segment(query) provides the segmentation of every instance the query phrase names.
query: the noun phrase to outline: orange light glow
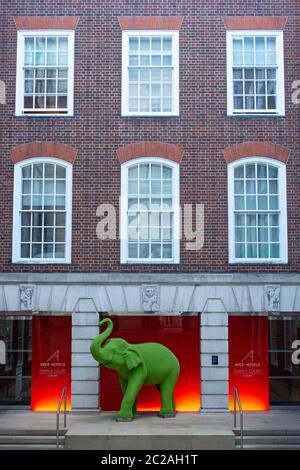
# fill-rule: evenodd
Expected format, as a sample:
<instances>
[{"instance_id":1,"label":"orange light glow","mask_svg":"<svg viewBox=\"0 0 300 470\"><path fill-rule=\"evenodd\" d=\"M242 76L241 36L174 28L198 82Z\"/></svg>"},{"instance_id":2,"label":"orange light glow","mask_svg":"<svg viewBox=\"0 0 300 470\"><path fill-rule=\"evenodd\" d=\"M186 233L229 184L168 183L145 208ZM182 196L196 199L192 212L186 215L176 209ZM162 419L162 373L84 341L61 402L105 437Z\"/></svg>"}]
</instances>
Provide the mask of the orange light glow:
<instances>
[{"instance_id":1,"label":"orange light glow","mask_svg":"<svg viewBox=\"0 0 300 470\"><path fill-rule=\"evenodd\" d=\"M234 408L234 387L237 387L243 410L248 411L265 411L269 410L269 378L268 355L268 318L260 316L242 317L244 316L234 316L229 318L229 408L232 412Z\"/></svg>"},{"instance_id":2,"label":"orange light glow","mask_svg":"<svg viewBox=\"0 0 300 470\"><path fill-rule=\"evenodd\" d=\"M56 412L58 407L59 400L54 400L56 399L51 400L46 398L44 399L37 399L35 403L33 404L32 405L32 410L35 411L41 411L39 412L46 411L44 412L51 411ZM71 401L69 397L67 400L67 411L71 411ZM62 407L63 409L63 404Z\"/></svg>"},{"instance_id":3,"label":"orange light glow","mask_svg":"<svg viewBox=\"0 0 300 470\"><path fill-rule=\"evenodd\" d=\"M250 395L244 394L243 393L242 399L241 399L243 411L268 411L269 409L269 405L268 400L260 399L258 397L254 397ZM234 410L234 402L233 397L230 397L229 402L229 410L232 411Z\"/></svg>"},{"instance_id":4,"label":"orange light glow","mask_svg":"<svg viewBox=\"0 0 300 470\"><path fill-rule=\"evenodd\" d=\"M199 412L201 404L200 403L199 395L195 394L189 394L187 393L182 396L176 398L176 411L181 412ZM152 411L159 411L160 407L160 403L156 406L152 406L150 403L148 406L148 404L144 402L140 405L138 405L138 411L145 411L143 412Z\"/></svg>"},{"instance_id":5,"label":"orange light glow","mask_svg":"<svg viewBox=\"0 0 300 470\"><path fill-rule=\"evenodd\" d=\"M33 318L32 325L32 374L31 397L31 409L35 411L56 411L59 403L63 387L67 388L67 409L71 410L71 317L65 316L38 316Z\"/></svg>"},{"instance_id":6,"label":"orange light glow","mask_svg":"<svg viewBox=\"0 0 300 470\"><path fill-rule=\"evenodd\" d=\"M160 342L172 350L180 362L180 375L174 391L176 410L180 412L199 412L200 408L200 364L199 317L193 316L189 317L155 316L148 317L142 316L113 316L114 328L112 336L125 338L129 343ZM105 411L118 410L122 399L122 395L116 372L101 366L100 377L100 403L101 409ZM161 407L160 395L156 387L152 385L143 387L138 397L137 406L138 411L158 411Z\"/></svg>"}]
</instances>

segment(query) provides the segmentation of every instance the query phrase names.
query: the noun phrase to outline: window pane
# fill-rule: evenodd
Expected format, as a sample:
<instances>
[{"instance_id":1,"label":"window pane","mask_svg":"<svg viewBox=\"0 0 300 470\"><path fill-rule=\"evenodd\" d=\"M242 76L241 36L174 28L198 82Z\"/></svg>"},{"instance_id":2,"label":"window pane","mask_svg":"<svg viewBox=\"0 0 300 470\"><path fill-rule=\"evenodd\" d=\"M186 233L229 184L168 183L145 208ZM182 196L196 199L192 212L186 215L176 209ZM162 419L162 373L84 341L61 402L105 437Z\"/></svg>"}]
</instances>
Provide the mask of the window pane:
<instances>
[{"instance_id":1,"label":"window pane","mask_svg":"<svg viewBox=\"0 0 300 470\"><path fill-rule=\"evenodd\" d=\"M252 37L245 37L244 40L244 47L245 51L253 51L254 49L254 38Z\"/></svg>"},{"instance_id":2,"label":"window pane","mask_svg":"<svg viewBox=\"0 0 300 470\"><path fill-rule=\"evenodd\" d=\"M276 110L277 103L276 98L276 68L277 62L276 37L268 36L250 36L246 35L243 37L233 37L233 50L232 52L233 68L232 72L233 76L233 102L234 110L242 112L242 110L251 111L255 111ZM265 82L266 79L270 80L270 83Z\"/></svg>"},{"instance_id":3,"label":"window pane","mask_svg":"<svg viewBox=\"0 0 300 470\"><path fill-rule=\"evenodd\" d=\"M245 240L245 229L243 228L236 228L235 233L235 241L238 242L244 242Z\"/></svg>"},{"instance_id":4,"label":"window pane","mask_svg":"<svg viewBox=\"0 0 300 470\"><path fill-rule=\"evenodd\" d=\"M25 51L28 52L32 52L34 49L34 38L32 37L26 37L25 40Z\"/></svg>"},{"instance_id":5,"label":"window pane","mask_svg":"<svg viewBox=\"0 0 300 470\"><path fill-rule=\"evenodd\" d=\"M151 244L151 258L159 258L163 257L161 255L161 245L159 244Z\"/></svg>"},{"instance_id":6,"label":"window pane","mask_svg":"<svg viewBox=\"0 0 300 470\"><path fill-rule=\"evenodd\" d=\"M268 200L266 196L258 196L258 209L261 210L267 210L268 208Z\"/></svg>"},{"instance_id":7,"label":"window pane","mask_svg":"<svg viewBox=\"0 0 300 470\"><path fill-rule=\"evenodd\" d=\"M235 245L236 249L236 258L245 258L245 248L246 248L245 244L242 244L238 243Z\"/></svg>"},{"instance_id":8,"label":"window pane","mask_svg":"<svg viewBox=\"0 0 300 470\"><path fill-rule=\"evenodd\" d=\"M256 197L254 196L247 196L246 199L246 209L249 210L255 210L256 208Z\"/></svg>"},{"instance_id":9,"label":"window pane","mask_svg":"<svg viewBox=\"0 0 300 470\"><path fill-rule=\"evenodd\" d=\"M234 177L235 211L242 211L245 213L235 213L235 247L236 257L242 258L244 253L246 258L255 259L279 258L279 213L269 213L269 211L279 211L278 183L278 168L264 163L249 163L241 166L234 168ZM246 207L243 207L243 202L244 196L239 194L245 188L245 197ZM243 246L244 242L246 244L245 251ZM258 213L254 211L263 211L263 213ZM253 214L246 211L253 211Z\"/></svg>"},{"instance_id":10,"label":"window pane","mask_svg":"<svg viewBox=\"0 0 300 470\"><path fill-rule=\"evenodd\" d=\"M259 181L258 182L258 193L261 194L266 194L267 192L267 180L261 180Z\"/></svg>"},{"instance_id":11,"label":"window pane","mask_svg":"<svg viewBox=\"0 0 300 470\"><path fill-rule=\"evenodd\" d=\"M140 246L140 256L138 256L142 259L149 258L150 248L149 244L141 243Z\"/></svg>"},{"instance_id":12,"label":"window pane","mask_svg":"<svg viewBox=\"0 0 300 470\"><path fill-rule=\"evenodd\" d=\"M236 167L234 170L234 177L237 178L243 178L244 176L244 166L241 165L241 166Z\"/></svg>"},{"instance_id":13,"label":"window pane","mask_svg":"<svg viewBox=\"0 0 300 470\"><path fill-rule=\"evenodd\" d=\"M59 166L61 165L56 165L56 178L63 179L67 178L66 177L66 171L65 167Z\"/></svg>"},{"instance_id":14,"label":"window pane","mask_svg":"<svg viewBox=\"0 0 300 470\"><path fill-rule=\"evenodd\" d=\"M65 212L59 212L55 214L55 206L65 209L65 196L61 195L56 196L56 192L62 195L66 193L65 183L65 168L60 165L53 164L48 163L36 163L22 167L22 191L32 192L32 196L23 196L22 205L22 210L31 209L33 213L25 212L21 212L21 241L26 243L21 249L21 254L23 258L54 258L54 239L59 245L61 254L57 257L64 258L65 248ZM55 181L55 175L64 177L59 180Z\"/></svg>"},{"instance_id":15,"label":"window pane","mask_svg":"<svg viewBox=\"0 0 300 470\"><path fill-rule=\"evenodd\" d=\"M238 226L245 226L245 215L243 214L235 214L235 225Z\"/></svg>"},{"instance_id":16,"label":"window pane","mask_svg":"<svg viewBox=\"0 0 300 470\"><path fill-rule=\"evenodd\" d=\"M172 257L172 245L170 244L163 244L163 258L167 259L171 259Z\"/></svg>"},{"instance_id":17,"label":"window pane","mask_svg":"<svg viewBox=\"0 0 300 470\"><path fill-rule=\"evenodd\" d=\"M279 244L271 244L270 247L270 257L273 258L278 258L280 257L280 253Z\"/></svg>"},{"instance_id":18,"label":"window pane","mask_svg":"<svg viewBox=\"0 0 300 470\"><path fill-rule=\"evenodd\" d=\"M243 206L245 205L244 201L244 197L242 196L236 196L235 199L235 209L238 210L242 210L246 207Z\"/></svg>"},{"instance_id":19,"label":"window pane","mask_svg":"<svg viewBox=\"0 0 300 470\"><path fill-rule=\"evenodd\" d=\"M255 165L253 164L247 164L246 167L246 178L255 178Z\"/></svg>"},{"instance_id":20,"label":"window pane","mask_svg":"<svg viewBox=\"0 0 300 470\"><path fill-rule=\"evenodd\" d=\"M257 258L257 245L255 244L247 244L247 257L250 258Z\"/></svg>"},{"instance_id":21,"label":"window pane","mask_svg":"<svg viewBox=\"0 0 300 470\"><path fill-rule=\"evenodd\" d=\"M243 40L241 39L235 39L234 37L233 42L233 50L236 51L242 51L243 47Z\"/></svg>"},{"instance_id":22,"label":"window pane","mask_svg":"<svg viewBox=\"0 0 300 470\"><path fill-rule=\"evenodd\" d=\"M128 248L128 257L131 258L138 258L138 244L134 243L129 243Z\"/></svg>"},{"instance_id":23,"label":"window pane","mask_svg":"<svg viewBox=\"0 0 300 470\"><path fill-rule=\"evenodd\" d=\"M151 164L144 163L129 168L128 173L129 177L128 182L128 209L131 209L128 213L128 257L130 252L135 254L136 259L167 259L171 257L172 253L172 236L173 232L172 201L172 168L161 164L152 163ZM170 196L169 197L161 198L162 191ZM131 191L137 191L136 197L130 196ZM131 212L133 204L136 204L136 212ZM162 213L162 209L170 211ZM151 213L148 212L151 206ZM147 196L151 192L151 197Z\"/></svg>"},{"instance_id":24,"label":"window pane","mask_svg":"<svg viewBox=\"0 0 300 470\"><path fill-rule=\"evenodd\" d=\"M163 40L163 51L166 52L171 51L172 49L172 38L170 37L164 37Z\"/></svg>"},{"instance_id":25,"label":"window pane","mask_svg":"<svg viewBox=\"0 0 300 470\"><path fill-rule=\"evenodd\" d=\"M259 249L259 258L266 258L270 257L268 255L268 244L260 244L258 245Z\"/></svg>"},{"instance_id":26,"label":"window pane","mask_svg":"<svg viewBox=\"0 0 300 470\"><path fill-rule=\"evenodd\" d=\"M270 196L269 200L270 202L269 201L270 206L270 210L278 210L279 208L278 196Z\"/></svg>"},{"instance_id":27,"label":"window pane","mask_svg":"<svg viewBox=\"0 0 300 470\"><path fill-rule=\"evenodd\" d=\"M258 240L261 242L268 242L268 229L266 228L259 228L258 231Z\"/></svg>"}]
</instances>

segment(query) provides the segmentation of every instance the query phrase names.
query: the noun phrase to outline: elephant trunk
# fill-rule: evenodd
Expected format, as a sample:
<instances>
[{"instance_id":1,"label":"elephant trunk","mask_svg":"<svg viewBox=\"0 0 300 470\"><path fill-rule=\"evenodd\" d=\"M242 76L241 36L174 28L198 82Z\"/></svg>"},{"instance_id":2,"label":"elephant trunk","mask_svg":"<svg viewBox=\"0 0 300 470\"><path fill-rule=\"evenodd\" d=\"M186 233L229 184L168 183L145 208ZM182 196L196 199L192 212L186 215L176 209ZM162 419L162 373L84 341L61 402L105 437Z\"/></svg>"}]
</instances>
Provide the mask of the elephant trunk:
<instances>
[{"instance_id":1,"label":"elephant trunk","mask_svg":"<svg viewBox=\"0 0 300 470\"><path fill-rule=\"evenodd\" d=\"M102 346L103 342L109 337L112 331L113 327L112 320L108 318L104 318L99 324L99 326L104 325L102 324L108 323L108 324L107 328L92 341L90 349L92 355L97 362L104 364L110 362L110 356L109 352L105 350Z\"/></svg>"}]
</instances>

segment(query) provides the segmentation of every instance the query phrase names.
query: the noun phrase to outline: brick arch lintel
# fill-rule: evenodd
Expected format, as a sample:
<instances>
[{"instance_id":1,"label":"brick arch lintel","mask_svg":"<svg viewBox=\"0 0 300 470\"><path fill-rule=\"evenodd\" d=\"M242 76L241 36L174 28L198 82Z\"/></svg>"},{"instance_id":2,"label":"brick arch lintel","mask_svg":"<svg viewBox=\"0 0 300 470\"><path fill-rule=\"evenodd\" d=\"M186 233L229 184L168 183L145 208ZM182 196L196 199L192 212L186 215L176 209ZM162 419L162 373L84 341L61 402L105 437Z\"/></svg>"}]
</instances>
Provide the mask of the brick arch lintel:
<instances>
[{"instance_id":1,"label":"brick arch lintel","mask_svg":"<svg viewBox=\"0 0 300 470\"><path fill-rule=\"evenodd\" d=\"M223 150L224 157L227 164L231 163L239 159L249 157L268 157L282 162L287 163L289 155L289 149L280 145L271 142L263 141L246 141L248 142L239 143L228 147Z\"/></svg>"},{"instance_id":2,"label":"brick arch lintel","mask_svg":"<svg viewBox=\"0 0 300 470\"><path fill-rule=\"evenodd\" d=\"M36 30L43 29L49 30L53 29L62 30L75 30L79 21L79 17L71 16L18 16L14 18L15 25L17 30Z\"/></svg>"},{"instance_id":3,"label":"brick arch lintel","mask_svg":"<svg viewBox=\"0 0 300 470\"><path fill-rule=\"evenodd\" d=\"M180 163L182 159L184 151L182 148L176 145L172 144L155 141L142 141L137 143L131 144L121 147L116 150L117 155L120 162L122 164L128 161L136 158L149 157L159 157L171 160L177 163Z\"/></svg>"},{"instance_id":4,"label":"brick arch lintel","mask_svg":"<svg viewBox=\"0 0 300 470\"><path fill-rule=\"evenodd\" d=\"M183 20L183 16L119 16L118 19L121 30L180 30Z\"/></svg>"},{"instance_id":5,"label":"brick arch lintel","mask_svg":"<svg viewBox=\"0 0 300 470\"><path fill-rule=\"evenodd\" d=\"M15 147L11 150L11 159L14 164L29 158L46 157L51 157L58 158L62 160L66 161L72 164L74 163L77 155L77 149L72 146L56 142L45 141L43 142L33 142L19 145Z\"/></svg>"}]
</instances>

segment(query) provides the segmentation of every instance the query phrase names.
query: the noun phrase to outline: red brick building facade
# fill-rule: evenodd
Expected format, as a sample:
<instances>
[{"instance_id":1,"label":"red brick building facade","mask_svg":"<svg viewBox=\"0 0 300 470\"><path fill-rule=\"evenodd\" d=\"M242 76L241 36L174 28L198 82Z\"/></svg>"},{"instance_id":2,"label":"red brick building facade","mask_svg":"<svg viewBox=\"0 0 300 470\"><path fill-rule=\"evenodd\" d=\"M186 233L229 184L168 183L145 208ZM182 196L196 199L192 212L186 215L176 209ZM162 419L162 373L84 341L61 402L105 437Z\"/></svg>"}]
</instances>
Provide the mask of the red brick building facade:
<instances>
[{"instance_id":1,"label":"red brick building facade","mask_svg":"<svg viewBox=\"0 0 300 470\"><path fill-rule=\"evenodd\" d=\"M300 108L295 95L300 74L300 3L295 0L244 1L238 0L212 1L101 1L43 2L28 0L7 3L2 9L0 20L1 48L1 79L5 86L5 103L0 105L1 190L0 209L1 216L0 261L3 290L1 310L74 313L95 315L95 326L99 312L142 312L139 289L143 284L158 285L160 301L157 311L163 314L202 313L203 324L200 337L203 348L202 406L209 409L226 408L228 404L228 313L263 314L275 310L281 313L300 311L300 233L299 226L300 190ZM121 167L136 158L160 158L179 166L179 205L192 204L194 213L197 205L204 204L204 246L198 250L187 249L186 239L180 239L179 263L121 262L121 239L99 240L96 231L98 222L97 209L100 204L112 204L118 211L121 192ZM72 211L70 260L64 263L13 262L14 167L26 160L44 157L58 159L72 168ZM280 262L246 262L230 261L228 214L228 165L252 157L270 159L286 171L287 231L287 249ZM72 113L58 116L19 114L16 109L18 33L26 31L74 31L74 99ZM122 110L122 31L144 32L163 31L179 32L179 112L172 115L123 115ZM282 99L283 112L263 113L228 113L229 33L244 32L262 37L274 32L283 38L283 79L277 83L277 100ZM72 377L73 408L98 407L98 369L93 362L87 364L94 372L89 380L84 375L82 357L88 354L88 342L98 327L80 337L83 324L73 319L74 333L72 341L82 341L73 348ZM209 388L211 364L205 363L212 353L220 355L220 374L215 394ZM19 284L35 286L28 304L14 302ZM277 302L268 306L267 288L274 286ZM82 379L90 381L92 392L86 396L80 387ZM216 318L210 325L210 317L223 313L225 321ZM216 328L211 337L204 328ZM118 215L116 227L119 235L120 223ZM92 304L82 305L89 298ZM259 39L255 51L259 52Z\"/></svg>"}]
</instances>

